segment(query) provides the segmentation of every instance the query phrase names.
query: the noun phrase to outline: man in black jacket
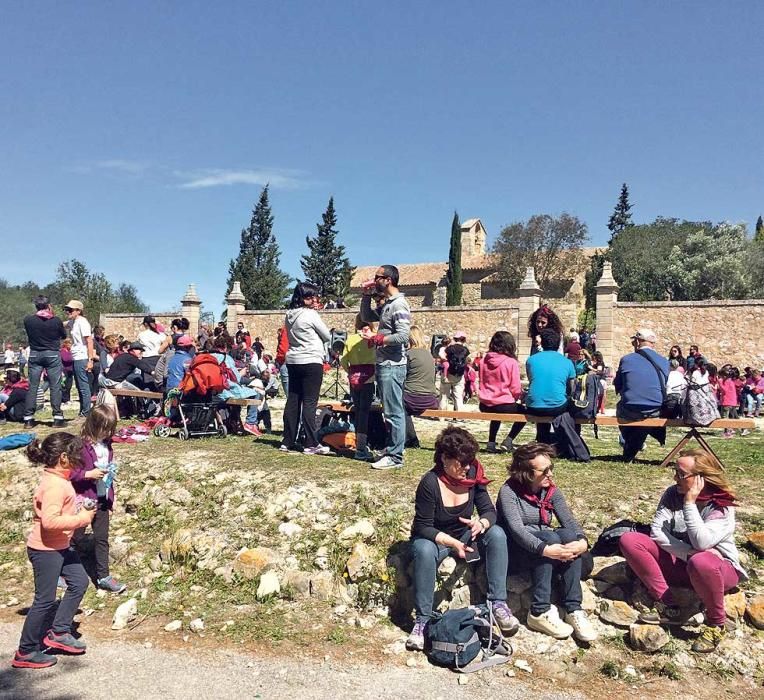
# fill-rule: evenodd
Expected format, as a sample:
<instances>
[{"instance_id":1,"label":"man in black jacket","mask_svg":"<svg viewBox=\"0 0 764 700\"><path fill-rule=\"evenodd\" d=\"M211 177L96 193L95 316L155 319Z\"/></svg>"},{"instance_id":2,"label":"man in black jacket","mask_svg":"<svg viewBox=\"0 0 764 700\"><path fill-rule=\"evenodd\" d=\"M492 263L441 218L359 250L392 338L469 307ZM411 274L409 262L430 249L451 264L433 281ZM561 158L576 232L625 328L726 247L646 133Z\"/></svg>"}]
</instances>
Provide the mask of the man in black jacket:
<instances>
[{"instance_id":1,"label":"man in black jacket","mask_svg":"<svg viewBox=\"0 0 764 700\"><path fill-rule=\"evenodd\" d=\"M32 299L37 313L26 316L23 321L29 343L30 351L28 366L29 378L29 389L26 397L24 415L24 428L33 428L35 424L34 417L38 389L43 370L47 371L47 376L50 387L50 396L53 414L53 427L63 427L65 423L61 408L62 394L61 384L62 374L62 362L60 352L61 341L67 336L61 319L55 316L48 298L42 294Z\"/></svg>"}]
</instances>

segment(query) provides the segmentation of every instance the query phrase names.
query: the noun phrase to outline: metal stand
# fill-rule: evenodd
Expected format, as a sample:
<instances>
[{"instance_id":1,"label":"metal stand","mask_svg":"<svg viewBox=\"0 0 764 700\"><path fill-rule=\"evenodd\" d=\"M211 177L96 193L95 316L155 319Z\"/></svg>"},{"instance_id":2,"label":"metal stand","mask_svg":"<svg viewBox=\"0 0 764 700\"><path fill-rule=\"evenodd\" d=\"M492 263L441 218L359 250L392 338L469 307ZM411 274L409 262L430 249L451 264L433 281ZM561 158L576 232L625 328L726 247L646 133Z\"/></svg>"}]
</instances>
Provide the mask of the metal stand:
<instances>
[{"instance_id":1,"label":"metal stand","mask_svg":"<svg viewBox=\"0 0 764 700\"><path fill-rule=\"evenodd\" d=\"M334 375L329 386L319 395L323 398L333 398L335 402L340 400L340 393L344 398L344 394L348 392L347 388L342 382L340 376L340 365L338 361L335 361L334 365Z\"/></svg>"},{"instance_id":2,"label":"metal stand","mask_svg":"<svg viewBox=\"0 0 764 700\"><path fill-rule=\"evenodd\" d=\"M724 465L719 457L715 453L703 436L699 433L695 427L692 427L666 457L661 464L662 467L665 467L672 463L675 457L688 443L693 438L698 442L702 450L711 456L717 463L722 470L725 470Z\"/></svg>"}]
</instances>

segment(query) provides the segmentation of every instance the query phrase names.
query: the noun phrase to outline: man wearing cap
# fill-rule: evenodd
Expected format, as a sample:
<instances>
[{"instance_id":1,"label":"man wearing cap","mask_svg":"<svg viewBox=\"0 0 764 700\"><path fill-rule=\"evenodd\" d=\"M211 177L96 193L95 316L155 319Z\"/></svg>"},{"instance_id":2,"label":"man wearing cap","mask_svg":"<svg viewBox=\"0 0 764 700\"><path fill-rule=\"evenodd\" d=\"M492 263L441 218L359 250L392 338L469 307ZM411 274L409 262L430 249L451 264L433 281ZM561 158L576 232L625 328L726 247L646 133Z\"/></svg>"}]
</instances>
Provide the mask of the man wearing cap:
<instances>
[{"instance_id":1,"label":"man wearing cap","mask_svg":"<svg viewBox=\"0 0 764 700\"><path fill-rule=\"evenodd\" d=\"M87 416L91 407L91 391L89 373L93 372L93 365L96 357L91 326L83 314L84 306L79 300L71 300L63 307L68 317L67 327L72 340L72 346L71 351L73 359L74 375L79 397L80 408L79 416Z\"/></svg>"},{"instance_id":2,"label":"man wearing cap","mask_svg":"<svg viewBox=\"0 0 764 700\"><path fill-rule=\"evenodd\" d=\"M667 359L656 352L654 348L657 339L656 335L651 329L641 328L632 337L633 352L622 357L614 380L614 387L620 398L616 411L617 417L629 420L639 420L643 418L660 416L665 393L665 388L669 373L669 364ZM621 426L624 460L631 463L642 448L648 435L652 435L659 443L664 444L666 433L665 428L643 428Z\"/></svg>"},{"instance_id":3,"label":"man wearing cap","mask_svg":"<svg viewBox=\"0 0 764 700\"><path fill-rule=\"evenodd\" d=\"M143 388L143 373L151 374L152 370L151 364L142 358L144 347L139 341L131 343L127 352L117 355L106 373L104 385L108 387L139 390Z\"/></svg>"},{"instance_id":4,"label":"man wearing cap","mask_svg":"<svg viewBox=\"0 0 764 700\"><path fill-rule=\"evenodd\" d=\"M55 317L47 296L39 295L33 301L37 313L26 316L23 321L30 348L28 364L29 380L30 385L25 402L24 423L25 429L34 427L34 416L38 390L43 370L47 371L48 380L50 385L50 396L53 414L53 427L64 427L64 418L61 408L62 395L61 382L63 369L60 351L61 341L66 338L66 331L60 318Z\"/></svg>"}]
</instances>

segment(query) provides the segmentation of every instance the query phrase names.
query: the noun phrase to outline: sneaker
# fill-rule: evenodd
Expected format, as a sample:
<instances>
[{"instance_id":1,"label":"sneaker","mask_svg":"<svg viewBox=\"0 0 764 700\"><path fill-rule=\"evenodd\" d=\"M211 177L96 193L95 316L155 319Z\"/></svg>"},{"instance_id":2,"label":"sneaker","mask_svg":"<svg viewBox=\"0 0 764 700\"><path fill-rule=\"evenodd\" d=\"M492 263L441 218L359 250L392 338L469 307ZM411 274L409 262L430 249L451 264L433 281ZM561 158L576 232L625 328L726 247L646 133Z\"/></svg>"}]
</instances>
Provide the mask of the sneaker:
<instances>
[{"instance_id":1,"label":"sneaker","mask_svg":"<svg viewBox=\"0 0 764 700\"><path fill-rule=\"evenodd\" d=\"M551 606L547 611L537 616L529 612L527 618L527 625L529 629L549 635L557 639L564 639L570 637L574 631L573 627L560 619L556 606Z\"/></svg>"},{"instance_id":2,"label":"sneaker","mask_svg":"<svg viewBox=\"0 0 764 700\"><path fill-rule=\"evenodd\" d=\"M699 636L691 646L691 650L696 653L708 653L714 651L719 645L726 635L726 628L708 625L704 625Z\"/></svg>"},{"instance_id":3,"label":"sneaker","mask_svg":"<svg viewBox=\"0 0 764 700\"><path fill-rule=\"evenodd\" d=\"M741 435L745 436L750 434L751 431L748 429L744 429L741 431Z\"/></svg>"},{"instance_id":4,"label":"sneaker","mask_svg":"<svg viewBox=\"0 0 764 700\"><path fill-rule=\"evenodd\" d=\"M643 610L639 613L638 621L644 624L684 626L697 626L703 623L703 619L702 614L689 609L684 609L675 605L667 605L660 601L656 601L652 608Z\"/></svg>"},{"instance_id":5,"label":"sneaker","mask_svg":"<svg viewBox=\"0 0 764 700\"><path fill-rule=\"evenodd\" d=\"M25 668L38 669L51 667L57 663L57 658L47 654L40 650L24 654L16 650L10 666L16 668Z\"/></svg>"},{"instance_id":6,"label":"sneaker","mask_svg":"<svg viewBox=\"0 0 764 700\"><path fill-rule=\"evenodd\" d=\"M412 630L405 643L406 649L413 651L424 651L424 632L427 621L426 619L417 619L415 622Z\"/></svg>"},{"instance_id":7,"label":"sneaker","mask_svg":"<svg viewBox=\"0 0 764 700\"><path fill-rule=\"evenodd\" d=\"M497 446L495 442L487 442L486 447L486 452L491 453L502 453L506 450L501 446Z\"/></svg>"},{"instance_id":8,"label":"sneaker","mask_svg":"<svg viewBox=\"0 0 764 700\"><path fill-rule=\"evenodd\" d=\"M491 601L492 612L497 625L502 633L508 636L513 636L519 630L520 624L505 601Z\"/></svg>"},{"instance_id":9,"label":"sneaker","mask_svg":"<svg viewBox=\"0 0 764 700\"><path fill-rule=\"evenodd\" d=\"M282 444L278 448L280 452L286 452L284 453L290 452L290 450L286 445Z\"/></svg>"},{"instance_id":10,"label":"sneaker","mask_svg":"<svg viewBox=\"0 0 764 700\"><path fill-rule=\"evenodd\" d=\"M511 439L508 435L502 442L500 447L505 451L510 453L514 451L514 446L512 438Z\"/></svg>"},{"instance_id":11,"label":"sneaker","mask_svg":"<svg viewBox=\"0 0 764 700\"><path fill-rule=\"evenodd\" d=\"M598 635L588 618L586 612L582 610L577 610L567 614L563 621L572 627L574 636L581 642L592 642L596 640Z\"/></svg>"},{"instance_id":12,"label":"sneaker","mask_svg":"<svg viewBox=\"0 0 764 700\"><path fill-rule=\"evenodd\" d=\"M66 422L63 416L54 416L53 421L53 427L56 428L62 428L66 426Z\"/></svg>"},{"instance_id":13,"label":"sneaker","mask_svg":"<svg viewBox=\"0 0 764 700\"><path fill-rule=\"evenodd\" d=\"M257 437L262 436L262 433L256 425L248 423L243 423L242 426L243 430Z\"/></svg>"},{"instance_id":14,"label":"sneaker","mask_svg":"<svg viewBox=\"0 0 764 700\"><path fill-rule=\"evenodd\" d=\"M389 456L385 456L380 459L372 464L371 467L372 469L381 470L388 470L401 468L403 465L395 460Z\"/></svg>"},{"instance_id":15,"label":"sneaker","mask_svg":"<svg viewBox=\"0 0 764 700\"><path fill-rule=\"evenodd\" d=\"M331 453L330 448L324 445L316 445L318 446L305 448L303 451L303 455L330 455Z\"/></svg>"},{"instance_id":16,"label":"sneaker","mask_svg":"<svg viewBox=\"0 0 764 700\"><path fill-rule=\"evenodd\" d=\"M36 424L35 420L32 418L25 418L23 424L25 429L29 430L34 428Z\"/></svg>"},{"instance_id":17,"label":"sneaker","mask_svg":"<svg viewBox=\"0 0 764 700\"><path fill-rule=\"evenodd\" d=\"M118 594L123 592L127 589L127 585L118 581L115 577L110 575L110 576L102 578L97 580L97 588Z\"/></svg>"},{"instance_id":18,"label":"sneaker","mask_svg":"<svg viewBox=\"0 0 764 700\"><path fill-rule=\"evenodd\" d=\"M77 655L85 653L87 647L85 643L72 636L71 633L56 634L51 629L43 639L43 644L48 647L52 648L72 654Z\"/></svg>"},{"instance_id":19,"label":"sneaker","mask_svg":"<svg viewBox=\"0 0 764 700\"><path fill-rule=\"evenodd\" d=\"M374 456L372 452L367 448L361 450L356 450L353 457L354 460L363 461L367 462L373 460Z\"/></svg>"}]
</instances>

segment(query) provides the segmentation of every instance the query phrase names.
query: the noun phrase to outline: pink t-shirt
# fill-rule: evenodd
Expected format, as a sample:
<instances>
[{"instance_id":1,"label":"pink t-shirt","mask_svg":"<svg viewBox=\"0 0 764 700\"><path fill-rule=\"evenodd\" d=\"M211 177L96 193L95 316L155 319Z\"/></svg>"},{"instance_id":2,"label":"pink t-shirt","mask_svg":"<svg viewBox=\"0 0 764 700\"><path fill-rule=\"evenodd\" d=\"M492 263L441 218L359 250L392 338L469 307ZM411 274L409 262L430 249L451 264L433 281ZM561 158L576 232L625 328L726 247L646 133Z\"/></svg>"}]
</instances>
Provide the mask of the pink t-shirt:
<instances>
[{"instance_id":1,"label":"pink t-shirt","mask_svg":"<svg viewBox=\"0 0 764 700\"><path fill-rule=\"evenodd\" d=\"M734 380L731 378L725 378L718 381L718 392L720 405L724 407L733 407L738 405L737 389Z\"/></svg>"}]
</instances>

